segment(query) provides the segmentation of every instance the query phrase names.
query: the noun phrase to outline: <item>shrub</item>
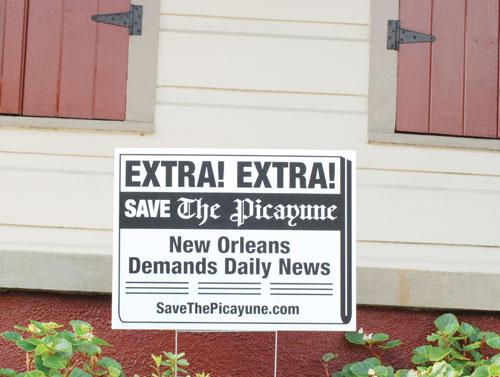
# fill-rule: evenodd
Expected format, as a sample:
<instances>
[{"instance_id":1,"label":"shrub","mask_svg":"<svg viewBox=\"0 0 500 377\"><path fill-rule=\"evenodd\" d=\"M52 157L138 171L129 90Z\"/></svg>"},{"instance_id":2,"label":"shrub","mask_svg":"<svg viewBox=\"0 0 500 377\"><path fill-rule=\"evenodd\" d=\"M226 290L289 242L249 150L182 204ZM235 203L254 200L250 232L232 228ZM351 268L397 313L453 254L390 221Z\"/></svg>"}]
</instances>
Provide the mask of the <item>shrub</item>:
<instances>
[{"instance_id":1,"label":"shrub","mask_svg":"<svg viewBox=\"0 0 500 377\"><path fill-rule=\"evenodd\" d=\"M449 313L439 316L434 322L436 329L433 333L427 336L427 344L417 347L413 350L411 361L416 367L410 370L405 369L394 371L393 367L381 365L381 353L400 345L400 340L390 340L389 335L382 333L370 334L361 329L357 332L346 332L345 339L350 343L367 348L372 357L364 360L344 365L339 372L330 373L331 366L338 357L337 353L325 353L321 358L324 368L326 377L465 377L500 377L500 353L496 350L500 349L500 336L494 332L481 330L471 324L464 322L460 323L455 315Z\"/></svg>"},{"instance_id":2,"label":"shrub","mask_svg":"<svg viewBox=\"0 0 500 377\"><path fill-rule=\"evenodd\" d=\"M10 331L0 334L5 339L13 343L26 353L25 371L19 372L12 369L0 368L0 376L13 377L125 377L120 363L113 359L103 355L103 347L110 347L109 343L102 339L95 336L91 325L83 321L75 320L70 322L70 327L66 329L54 322L45 322L31 321L28 326L15 326L16 331ZM151 355L153 362L151 366L153 370L152 377L190 377L186 368L190 365L184 357L184 353L176 354L165 352L161 355ZM211 377L204 373L197 373L195 377Z\"/></svg>"}]
</instances>

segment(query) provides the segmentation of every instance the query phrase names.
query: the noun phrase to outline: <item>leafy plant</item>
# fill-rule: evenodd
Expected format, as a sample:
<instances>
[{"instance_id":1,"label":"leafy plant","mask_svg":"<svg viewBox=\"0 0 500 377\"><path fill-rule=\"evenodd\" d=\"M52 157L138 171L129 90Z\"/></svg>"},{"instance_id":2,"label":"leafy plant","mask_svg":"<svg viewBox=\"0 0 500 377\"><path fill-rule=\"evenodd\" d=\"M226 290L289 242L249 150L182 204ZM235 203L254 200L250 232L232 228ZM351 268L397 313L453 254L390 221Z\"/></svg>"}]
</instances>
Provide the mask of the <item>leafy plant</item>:
<instances>
[{"instance_id":1,"label":"leafy plant","mask_svg":"<svg viewBox=\"0 0 500 377\"><path fill-rule=\"evenodd\" d=\"M394 348L400 345L401 341L397 339L391 340L389 335L385 333L365 333L362 327L356 332L345 332L345 338L349 343L366 347L374 357L381 357L380 353L375 351L375 347L381 350L386 350Z\"/></svg>"},{"instance_id":2,"label":"leafy plant","mask_svg":"<svg viewBox=\"0 0 500 377\"><path fill-rule=\"evenodd\" d=\"M330 374L331 364L338 358L338 354L328 353L323 355L321 360L325 370L325 377L446 377L500 377L500 353L496 350L500 349L500 336L494 332L481 330L471 324L464 322L460 323L454 314L449 313L439 316L434 322L436 331L426 337L429 343L418 347L413 350L411 360L416 369L402 369L395 372L392 367L382 365L380 352L396 347L402 343L398 340L391 340L388 334L382 333L365 333L362 328L356 332L349 332L345 334L345 339L350 343L367 348L373 357L360 361L344 365L341 370Z\"/></svg>"},{"instance_id":3,"label":"leafy plant","mask_svg":"<svg viewBox=\"0 0 500 377\"><path fill-rule=\"evenodd\" d=\"M45 322L31 321L28 326L14 326L18 331L10 331L0 334L3 338L15 344L26 353L26 360L25 371L20 372L4 368L0 369L0 376L11 377L85 377L98 376L123 377L122 367L117 361L108 357L102 357L102 347L111 346L105 341L93 335L93 326L84 321L70 321L70 329L63 329L63 326L53 322Z\"/></svg>"},{"instance_id":4,"label":"leafy plant","mask_svg":"<svg viewBox=\"0 0 500 377\"><path fill-rule=\"evenodd\" d=\"M500 349L500 336L493 332L483 332L476 327L466 322L459 323L458 319L452 314L448 313L442 315L435 320L436 331L427 336L427 340L430 344L418 347L413 350L412 362L417 365L429 366L434 362L445 361L449 364L462 375L469 375L478 368L484 366L489 366L491 363L490 359L492 354L496 350ZM482 368L483 374L486 369Z\"/></svg>"},{"instance_id":5,"label":"leafy plant","mask_svg":"<svg viewBox=\"0 0 500 377\"><path fill-rule=\"evenodd\" d=\"M153 367L154 372L152 373L152 377L169 377L178 376L180 377L184 375L189 377L188 375L188 371L183 368L189 366L189 362L184 358L185 353L176 354L169 352L165 352L161 355L151 355L153 362L152 369ZM138 377L137 375L134 377Z\"/></svg>"},{"instance_id":6,"label":"leafy plant","mask_svg":"<svg viewBox=\"0 0 500 377\"><path fill-rule=\"evenodd\" d=\"M0 377L125 377L119 362L107 356L103 356L102 347L111 346L106 341L95 336L91 325L83 321L75 320L70 322L70 328L64 329L62 325L52 322L46 322L30 321L29 326L15 326L16 331L9 331L2 333L1 337L14 344L26 353L25 371L20 372L6 368L0 368ZM184 353L175 354L170 352L165 352L160 355L151 355L154 362L151 366L153 370L152 377L189 377L189 373L185 368L190 364L184 357ZM196 377L210 377L210 375L204 372L195 374Z\"/></svg>"}]
</instances>

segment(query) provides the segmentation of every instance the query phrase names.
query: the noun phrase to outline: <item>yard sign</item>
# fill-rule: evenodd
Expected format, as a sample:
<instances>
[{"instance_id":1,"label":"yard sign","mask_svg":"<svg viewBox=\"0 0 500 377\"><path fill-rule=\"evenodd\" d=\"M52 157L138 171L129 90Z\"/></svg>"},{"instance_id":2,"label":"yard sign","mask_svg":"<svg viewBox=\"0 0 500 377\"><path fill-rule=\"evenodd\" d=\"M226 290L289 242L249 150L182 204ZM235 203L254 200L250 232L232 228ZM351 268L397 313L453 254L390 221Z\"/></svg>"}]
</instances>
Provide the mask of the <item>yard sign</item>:
<instances>
[{"instance_id":1,"label":"yard sign","mask_svg":"<svg viewBox=\"0 0 500 377\"><path fill-rule=\"evenodd\" d=\"M355 156L353 152L327 151L186 150L158 149L117 149L115 157L114 266L113 285L113 328L125 329L235 330L242 331L279 330L355 330Z\"/></svg>"}]
</instances>

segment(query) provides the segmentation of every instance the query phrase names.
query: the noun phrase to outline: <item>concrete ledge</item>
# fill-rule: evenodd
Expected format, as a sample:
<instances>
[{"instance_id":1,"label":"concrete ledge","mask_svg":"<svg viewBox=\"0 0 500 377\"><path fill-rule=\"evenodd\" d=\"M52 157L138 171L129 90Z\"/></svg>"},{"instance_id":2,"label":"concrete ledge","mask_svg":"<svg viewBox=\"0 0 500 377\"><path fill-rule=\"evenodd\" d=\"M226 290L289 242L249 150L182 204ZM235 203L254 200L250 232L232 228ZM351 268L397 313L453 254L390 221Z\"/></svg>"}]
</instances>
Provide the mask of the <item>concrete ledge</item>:
<instances>
[{"instance_id":1,"label":"concrete ledge","mask_svg":"<svg viewBox=\"0 0 500 377\"><path fill-rule=\"evenodd\" d=\"M500 273L449 272L435 271L408 270L392 268L381 268L359 267L357 271L357 290L358 304L449 309L463 309L500 311ZM0 287L7 288L52 291L110 293L112 284L112 259L111 255L53 252L0 250Z\"/></svg>"},{"instance_id":2,"label":"concrete ledge","mask_svg":"<svg viewBox=\"0 0 500 377\"><path fill-rule=\"evenodd\" d=\"M428 308L485 310L500 311L500 274L486 273L428 271L372 268L358 268L358 304L419 307Z\"/></svg>"}]
</instances>

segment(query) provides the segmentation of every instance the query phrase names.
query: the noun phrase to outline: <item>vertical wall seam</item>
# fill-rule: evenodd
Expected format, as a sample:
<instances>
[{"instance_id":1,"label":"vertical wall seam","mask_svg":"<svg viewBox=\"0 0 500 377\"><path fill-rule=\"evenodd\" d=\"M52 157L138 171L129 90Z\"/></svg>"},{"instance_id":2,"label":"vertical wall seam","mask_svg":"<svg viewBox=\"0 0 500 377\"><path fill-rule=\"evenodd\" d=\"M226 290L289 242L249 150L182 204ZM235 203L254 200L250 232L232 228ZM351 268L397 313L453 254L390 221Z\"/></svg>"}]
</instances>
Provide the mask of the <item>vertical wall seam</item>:
<instances>
[{"instance_id":1,"label":"vertical wall seam","mask_svg":"<svg viewBox=\"0 0 500 377\"><path fill-rule=\"evenodd\" d=\"M5 43L6 25L7 15L6 17L7 11L7 0L4 1L3 18L3 25L2 46L2 58L0 70L0 82L2 83L0 86L0 109L3 99L3 84L4 70L5 48Z\"/></svg>"},{"instance_id":2,"label":"vertical wall seam","mask_svg":"<svg viewBox=\"0 0 500 377\"><path fill-rule=\"evenodd\" d=\"M21 67L20 78L20 85L18 105L18 109L17 113L22 115L23 111L24 99L25 84L26 68L27 48L28 34L29 26L28 19L29 21L30 0L25 0L24 6L23 29L22 44L23 42L22 49Z\"/></svg>"},{"instance_id":3,"label":"vertical wall seam","mask_svg":"<svg viewBox=\"0 0 500 377\"><path fill-rule=\"evenodd\" d=\"M59 53L59 58L57 84L56 82L57 88L56 94L55 115L56 117L59 116L60 110L60 106L61 84L62 77L63 59L63 42L64 38L65 16L65 0L61 0L61 23L60 30Z\"/></svg>"},{"instance_id":4,"label":"vertical wall seam","mask_svg":"<svg viewBox=\"0 0 500 377\"><path fill-rule=\"evenodd\" d=\"M428 100L427 129L427 133L431 133L431 119L432 97L432 67L433 47L433 43L430 43L429 67L429 71ZM433 35L433 29L434 7L434 2L435 1L431 0L430 7L430 34Z\"/></svg>"},{"instance_id":5,"label":"vertical wall seam","mask_svg":"<svg viewBox=\"0 0 500 377\"><path fill-rule=\"evenodd\" d=\"M466 61L467 39L467 16L468 0L465 0L464 13L464 33L463 56L463 67L462 76L463 74L462 81L463 85L462 92L462 129L461 136L465 135L465 122L466 110L465 106L466 100L465 102L466 90Z\"/></svg>"},{"instance_id":6,"label":"vertical wall seam","mask_svg":"<svg viewBox=\"0 0 500 377\"><path fill-rule=\"evenodd\" d=\"M95 118L96 96L96 92L97 84L96 86L97 79L97 75L98 55L99 33L99 23L95 22L95 31L94 58L93 56L94 61L92 87L91 110L91 118ZM97 0L97 5L96 14L100 14L100 2L101 1Z\"/></svg>"},{"instance_id":7,"label":"vertical wall seam","mask_svg":"<svg viewBox=\"0 0 500 377\"><path fill-rule=\"evenodd\" d=\"M497 97L496 104L497 104L496 111L497 109L496 124L496 137L500 139L500 119L499 121L500 113L500 97L499 93L500 89L500 6L497 10L497 46L497 66L496 70L497 76L497 92L496 90Z\"/></svg>"}]
</instances>

